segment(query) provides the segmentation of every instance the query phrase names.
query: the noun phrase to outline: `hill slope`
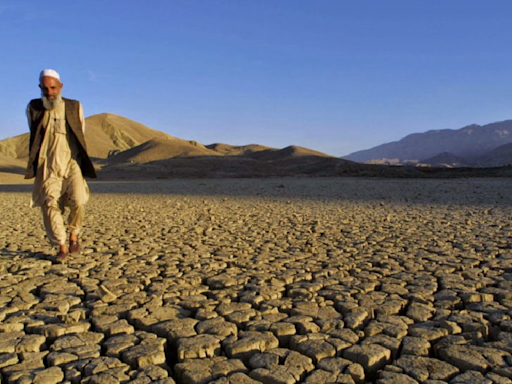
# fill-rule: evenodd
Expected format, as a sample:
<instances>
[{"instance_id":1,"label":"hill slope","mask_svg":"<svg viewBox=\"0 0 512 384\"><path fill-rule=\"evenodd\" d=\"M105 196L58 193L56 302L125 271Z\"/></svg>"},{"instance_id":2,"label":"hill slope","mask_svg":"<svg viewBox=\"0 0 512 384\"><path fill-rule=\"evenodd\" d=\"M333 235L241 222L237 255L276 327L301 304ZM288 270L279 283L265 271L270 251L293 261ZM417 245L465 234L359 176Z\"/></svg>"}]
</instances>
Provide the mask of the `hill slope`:
<instances>
[{"instance_id":1,"label":"hill slope","mask_svg":"<svg viewBox=\"0 0 512 384\"><path fill-rule=\"evenodd\" d=\"M219 143L213 143L215 144L206 145L206 148L214 150L219 153L225 156L244 156L252 154L250 153L258 152L266 150L271 150L276 149L256 144L252 144L240 146L235 146L227 144Z\"/></svg>"},{"instance_id":2,"label":"hill slope","mask_svg":"<svg viewBox=\"0 0 512 384\"><path fill-rule=\"evenodd\" d=\"M249 153L245 156L262 161L282 161L299 158L303 160L307 158L315 158L319 160L323 158L333 157L332 156L310 149L298 146L291 145L282 149L266 149L261 151Z\"/></svg>"},{"instance_id":3,"label":"hill slope","mask_svg":"<svg viewBox=\"0 0 512 384\"><path fill-rule=\"evenodd\" d=\"M154 138L139 145L121 152L107 159L109 164L115 164L125 162L143 163L174 158L185 157L214 156L222 156L217 152L212 150L194 141L188 141L176 138Z\"/></svg>"},{"instance_id":4,"label":"hill slope","mask_svg":"<svg viewBox=\"0 0 512 384\"><path fill-rule=\"evenodd\" d=\"M173 138L170 135L150 128L144 125L134 121L117 115L104 113L92 116L86 119L86 131L85 135L89 153L91 157L106 158L111 150L118 150L122 151L136 146L154 138L167 139Z\"/></svg>"},{"instance_id":5,"label":"hill slope","mask_svg":"<svg viewBox=\"0 0 512 384\"><path fill-rule=\"evenodd\" d=\"M0 141L0 154L11 158L18 159L28 159L29 133L24 134L8 138Z\"/></svg>"},{"instance_id":6,"label":"hill slope","mask_svg":"<svg viewBox=\"0 0 512 384\"><path fill-rule=\"evenodd\" d=\"M12 157L0 153L0 172L10 172L20 174L24 174L27 164L26 160L12 158Z\"/></svg>"}]
</instances>

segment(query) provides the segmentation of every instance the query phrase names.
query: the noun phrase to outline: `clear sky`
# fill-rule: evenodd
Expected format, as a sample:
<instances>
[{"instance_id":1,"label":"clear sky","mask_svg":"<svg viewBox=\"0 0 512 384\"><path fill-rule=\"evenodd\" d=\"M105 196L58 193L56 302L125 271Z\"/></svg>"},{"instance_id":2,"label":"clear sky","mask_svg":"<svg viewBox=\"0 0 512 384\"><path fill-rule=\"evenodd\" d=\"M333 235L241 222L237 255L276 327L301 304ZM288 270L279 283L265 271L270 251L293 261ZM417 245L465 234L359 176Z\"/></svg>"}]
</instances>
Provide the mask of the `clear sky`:
<instances>
[{"instance_id":1,"label":"clear sky","mask_svg":"<svg viewBox=\"0 0 512 384\"><path fill-rule=\"evenodd\" d=\"M2 91L0 95L0 139L27 132L24 111L28 100L39 97L38 76L41 69L52 68L60 72L64 85L63 96L82 101L86 116L106 112L121 115L177 137L207 144L218 142L236 145L256 143L279 148L294 144L340 156L398 139L410 133L512 119L512 0L366 0L94 0L80 1L0 0L0 67Z\"/></svg>"}]
</instances>

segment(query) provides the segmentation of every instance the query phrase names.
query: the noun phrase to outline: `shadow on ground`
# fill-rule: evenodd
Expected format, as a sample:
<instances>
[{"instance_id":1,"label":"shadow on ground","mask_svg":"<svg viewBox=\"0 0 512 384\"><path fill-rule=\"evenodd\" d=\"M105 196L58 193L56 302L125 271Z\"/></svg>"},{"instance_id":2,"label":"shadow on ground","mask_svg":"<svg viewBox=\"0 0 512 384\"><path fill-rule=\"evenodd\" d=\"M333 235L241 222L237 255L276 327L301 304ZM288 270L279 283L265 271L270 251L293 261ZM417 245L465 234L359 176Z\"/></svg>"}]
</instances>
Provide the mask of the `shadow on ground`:
<instances>
[{"instance_id":1,"label":"shadow on ground","mask_svg":"<svg viewBox=\"0 0 512 384\"><path fill-rule=\"evenodd\" d=\"M44 260L50 260L51 256L43 252L35 252L32 250L14 250L7 248L2 248L0 251L0 257L5 258L29 259Z\"/></svg>"},{"instance_id":2,"label":"shadow on ground","mask_svg":"<svg viewBox=\"0 0 512 384\"><path fill-rule=\"evenodd\" d=\"M292 201L296 199L321 200L341 200L361 202L447 205L512 206L512 196L509 192L512 186L512 179L504 178L414 179L366 178L263 178L261 179L175 179L140 181L90 181L89 184L92 194L141 194L181 196L256 198L265 199L284 199ZM0 185L0 193L28 193L32 191L32 184Z\"/></svg>"},{"instance_id":3,"label":"shadow on ground","mask_svg":"<svg viewBox=\"0 0 512 384\"><path fill-rule=\"evenodd\" d=\"M16 166L9 167L3 166L5 167L0 167L0 172L10 173L22 175L25 174L25 169L24 169L20 167L14 167Z\"/></svg>"}]
</instances>

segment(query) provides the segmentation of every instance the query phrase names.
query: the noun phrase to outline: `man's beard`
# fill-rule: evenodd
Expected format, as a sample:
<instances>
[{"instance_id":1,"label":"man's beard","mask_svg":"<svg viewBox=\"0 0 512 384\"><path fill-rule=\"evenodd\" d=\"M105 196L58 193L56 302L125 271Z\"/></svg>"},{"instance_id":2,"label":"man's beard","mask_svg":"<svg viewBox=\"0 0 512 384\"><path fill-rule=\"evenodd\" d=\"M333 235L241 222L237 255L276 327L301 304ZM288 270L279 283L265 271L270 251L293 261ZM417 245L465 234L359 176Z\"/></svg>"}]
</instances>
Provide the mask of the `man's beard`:
<instances>
[{"instance_id":1,"label":"man's beard","mask_svg":"<svg viewBox=\"0 0 512 384\"><path fill-rule=\"evenodd\" d=\"M41 99L43 103L44 108L47 110L53 110L62 102L62 98L61 94L59 94L54 98L56 99L51 100L44 96L41 97Z\"/></svg>"}]
</instances>

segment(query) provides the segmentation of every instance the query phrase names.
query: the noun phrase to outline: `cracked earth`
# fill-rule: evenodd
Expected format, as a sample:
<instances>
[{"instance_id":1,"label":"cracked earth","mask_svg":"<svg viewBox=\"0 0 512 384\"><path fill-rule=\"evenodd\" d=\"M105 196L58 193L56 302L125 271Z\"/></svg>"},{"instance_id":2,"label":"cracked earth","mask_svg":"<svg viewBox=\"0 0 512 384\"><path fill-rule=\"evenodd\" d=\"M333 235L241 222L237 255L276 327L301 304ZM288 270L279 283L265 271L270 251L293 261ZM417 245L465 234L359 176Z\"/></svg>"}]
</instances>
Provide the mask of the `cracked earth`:
<instances>
[{"instance_id":1,"label":"cracked earth","mask_svg":"<svg viewBox=\"0 0 512 384\"><path fill-rule=\"evenodd\" d=\"M92 197L87 209L81 256L71 256L65 265L54 264L55 251L47 245L39 210L29 208L31 185L1 185L0 280L0 383L214 383L219 384L370 383L512 383L512 200L510 179L413 180L332 178L328 179L161 180L153 182L91 182Z\"/></svg>"}]
</instances>

